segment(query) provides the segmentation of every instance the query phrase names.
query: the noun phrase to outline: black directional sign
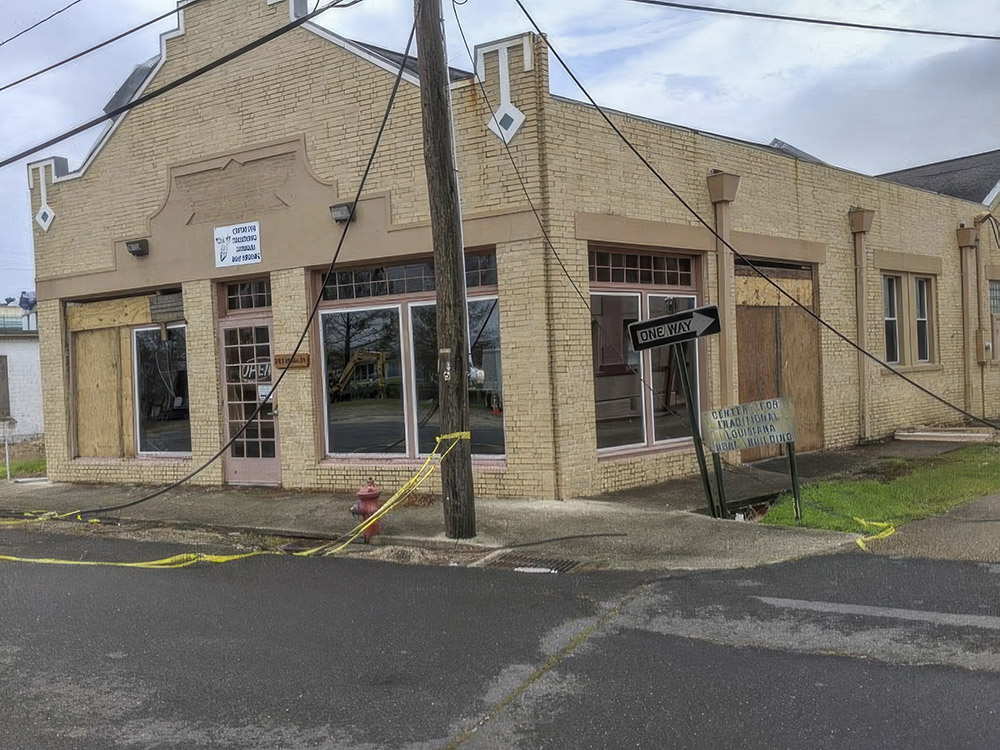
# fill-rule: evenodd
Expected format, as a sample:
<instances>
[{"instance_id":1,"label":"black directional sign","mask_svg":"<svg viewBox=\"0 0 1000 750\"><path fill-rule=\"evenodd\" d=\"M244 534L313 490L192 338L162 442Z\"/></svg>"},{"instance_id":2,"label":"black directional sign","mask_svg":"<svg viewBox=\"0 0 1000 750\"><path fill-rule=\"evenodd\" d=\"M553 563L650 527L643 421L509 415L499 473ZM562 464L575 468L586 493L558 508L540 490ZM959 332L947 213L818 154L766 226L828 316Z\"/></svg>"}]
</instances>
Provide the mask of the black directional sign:
<instances>
[{"instance_id":1,"label":"black directional sign","mask_svg":"<svg viewBox=\"0 0 1000 750\"><path fill-rule=\"evenodd\" d=\"M628 328L631 338L633 350L637 351L719 333L720 329L719 313L717 307L713 305L685 311L667 316L629 324Z\"/></svg>"}]
</instances>

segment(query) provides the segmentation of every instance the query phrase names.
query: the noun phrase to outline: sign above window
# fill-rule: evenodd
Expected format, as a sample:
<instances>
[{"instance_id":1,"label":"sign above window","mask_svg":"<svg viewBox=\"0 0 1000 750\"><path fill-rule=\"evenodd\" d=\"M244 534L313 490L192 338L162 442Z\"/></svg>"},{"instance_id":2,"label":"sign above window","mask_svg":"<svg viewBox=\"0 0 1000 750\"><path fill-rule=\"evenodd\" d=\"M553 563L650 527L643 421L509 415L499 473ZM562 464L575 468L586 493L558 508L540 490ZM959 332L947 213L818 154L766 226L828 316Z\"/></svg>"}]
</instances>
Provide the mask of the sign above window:
<instances>
[{"instance_id":1,"label":"sign above window","mask_svg":"<svg viewBox=\"0 0 1000 750\"><path fill-rule=\"evenodd\" d=\"M215 264L217 268L236 266L262 262L259 221L214 228L214 242Z\"/></svg>"}]
</instances>

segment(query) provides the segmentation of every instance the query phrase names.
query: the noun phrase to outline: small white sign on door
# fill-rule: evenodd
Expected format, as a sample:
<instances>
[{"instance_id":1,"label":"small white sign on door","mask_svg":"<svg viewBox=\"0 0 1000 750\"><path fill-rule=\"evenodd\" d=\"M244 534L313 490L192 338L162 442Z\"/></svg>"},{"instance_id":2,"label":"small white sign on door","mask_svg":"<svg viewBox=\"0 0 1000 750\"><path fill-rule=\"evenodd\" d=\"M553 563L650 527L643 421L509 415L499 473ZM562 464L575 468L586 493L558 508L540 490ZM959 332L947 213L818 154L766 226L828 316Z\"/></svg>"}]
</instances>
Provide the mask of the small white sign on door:
<instances>
[{"instance_id":1,"label":"small white sign on door","mask_svg":"<svg viewBox=\"0 0 1000 750\"><path fill-rule=\"evenodd\" d=\"M262 262L259 222L254 221L241 224L214 228L214 239L215 265L219 268Z\"/></svg>"}]
</instances>

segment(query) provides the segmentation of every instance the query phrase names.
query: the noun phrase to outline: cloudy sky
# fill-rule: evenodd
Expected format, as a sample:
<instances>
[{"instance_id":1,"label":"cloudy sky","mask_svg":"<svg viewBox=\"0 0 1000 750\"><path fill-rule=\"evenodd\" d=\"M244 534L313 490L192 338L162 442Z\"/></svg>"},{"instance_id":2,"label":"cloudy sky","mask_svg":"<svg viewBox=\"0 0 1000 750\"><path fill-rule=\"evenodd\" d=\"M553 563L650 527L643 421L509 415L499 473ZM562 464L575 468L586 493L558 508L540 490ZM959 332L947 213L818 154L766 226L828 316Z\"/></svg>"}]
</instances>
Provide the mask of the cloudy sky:
<instances>
[{"instance_id":1,"label":"cloudy sky","mask_svg":"<svg viewBox=\"0 0 1000 750\"><path fill-rule=\"evenodd\" d=\"M759 142L779 138L830 163L869 174L1000 148L1000 90L995 86L1000 43L843 29L700 13L615 0L521 0L600 104L656 119ZM96 116L133 66L158 52L158 34L174 26L169 19L54 72L0 93L0 160ZM42 26L0 47L0 86L173 8L174 0L84 0ZM962 0L943 13L940 0L842 0L837 4L807 0L705 0L702 4L882 25L1000 34L1000 23L992 0ZM16 163L0 170L0 298L34 287L26 169ZM365 0L353 8L329 11L321 21L339 34L402 51L412 20L412 0ZM457 8L471 45L526 31L531 28L513 0L469 0ZM0 41L67 4L69 0L1 1ZM63 155L75 169L100 131L96 129L34 156ZM472 70L448 0L444 0L451 65ZM583 98L552 60L552 88L558 95Z\"/></svg>"}]
</instances>

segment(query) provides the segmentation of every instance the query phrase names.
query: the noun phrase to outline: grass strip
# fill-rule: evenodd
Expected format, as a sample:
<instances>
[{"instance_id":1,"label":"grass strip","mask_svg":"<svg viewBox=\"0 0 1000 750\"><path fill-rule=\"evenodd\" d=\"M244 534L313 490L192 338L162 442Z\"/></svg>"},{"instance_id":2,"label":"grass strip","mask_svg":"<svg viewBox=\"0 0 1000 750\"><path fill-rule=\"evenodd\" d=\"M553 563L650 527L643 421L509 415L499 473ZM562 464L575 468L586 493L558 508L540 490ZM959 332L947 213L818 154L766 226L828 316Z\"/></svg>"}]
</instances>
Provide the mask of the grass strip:
<instances>
[{"instance_id":1,"label":"grass strip","mask_svg":"<svg viewBox=\"0 0 1000 750\"><path fill-rule=\"evenodd\" d=\"M803 520L801 525L809 528L866 533L870 531L855 521L855 517L874 522L887 522L895 526L941 513L955 506L1000 490L1000 448L992 445L973 445L933 458L917 462L889 459L874 468L874 473L884 479L856 478L824 481L802 487ZM791 495L786 493L768 512L762 521L765 525L795 526Z\"/></svg>"}]
</instances>

